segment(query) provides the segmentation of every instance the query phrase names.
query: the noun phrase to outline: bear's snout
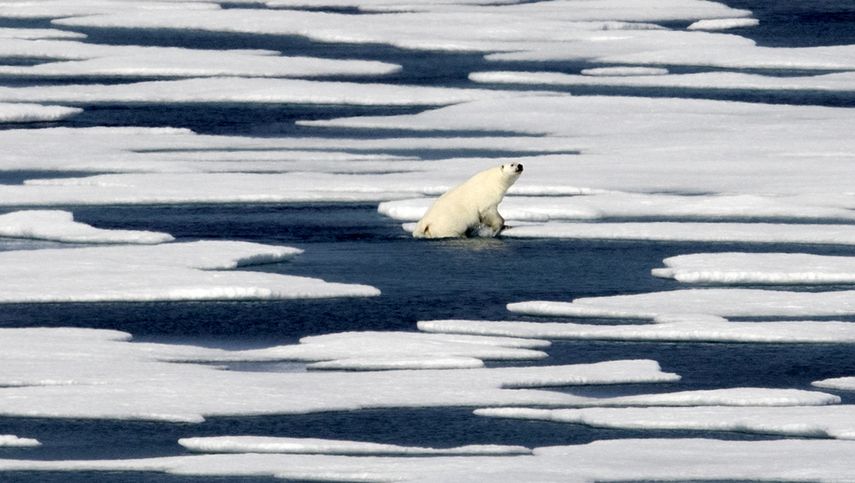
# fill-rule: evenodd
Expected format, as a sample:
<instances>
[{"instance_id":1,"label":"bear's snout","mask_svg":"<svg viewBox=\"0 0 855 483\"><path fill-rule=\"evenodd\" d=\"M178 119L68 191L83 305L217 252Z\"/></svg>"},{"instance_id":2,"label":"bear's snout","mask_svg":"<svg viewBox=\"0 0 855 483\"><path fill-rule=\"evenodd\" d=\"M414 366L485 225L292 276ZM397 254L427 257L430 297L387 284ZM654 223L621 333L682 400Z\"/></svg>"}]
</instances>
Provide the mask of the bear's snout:
<instances>
[{"instance_id":1,"label":"bear's snout","mask_svg":"<svg viewBox=\"0 0 855 483\"><path fill-rule=\"evenodd\" d=\"M516 172L519 173L523 172L523 165L521 164L517 164L516 167Z\"/></svg>"}]
</instances>

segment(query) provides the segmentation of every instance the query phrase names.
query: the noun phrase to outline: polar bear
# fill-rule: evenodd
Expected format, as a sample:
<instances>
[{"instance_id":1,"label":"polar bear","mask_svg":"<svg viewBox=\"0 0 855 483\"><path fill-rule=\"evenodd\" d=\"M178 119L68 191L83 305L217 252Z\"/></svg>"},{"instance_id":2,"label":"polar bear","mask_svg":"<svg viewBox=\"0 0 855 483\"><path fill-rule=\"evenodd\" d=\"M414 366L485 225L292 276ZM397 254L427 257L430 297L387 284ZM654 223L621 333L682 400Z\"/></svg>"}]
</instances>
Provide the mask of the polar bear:
<instances>
[{"instance_id":1,"label":"polar bear","mask_svg":"<svg viewBox=\"0 0 855 483\"><path fill-rule=\"evenodd\" d=\"M468 230L485 224L491 231L491 236L497 235L504 226L504 221L497 208L506 192L520 176L524 165L516 163L508 163L479 172L460 185L448 191L439 198L417 224L413 232L414 238L444 238L465 236Z\"/></svg>"}]
</instances>

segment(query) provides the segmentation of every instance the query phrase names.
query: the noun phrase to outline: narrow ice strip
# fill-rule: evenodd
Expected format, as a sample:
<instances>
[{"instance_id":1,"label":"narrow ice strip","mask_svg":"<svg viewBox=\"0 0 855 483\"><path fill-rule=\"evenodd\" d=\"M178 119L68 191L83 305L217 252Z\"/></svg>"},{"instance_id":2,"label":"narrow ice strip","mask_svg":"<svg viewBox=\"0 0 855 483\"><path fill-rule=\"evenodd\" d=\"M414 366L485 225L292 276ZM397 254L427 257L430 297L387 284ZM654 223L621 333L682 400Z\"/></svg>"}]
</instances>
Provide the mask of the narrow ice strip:
<instances>
[{"instance_id":1,"label":"narrow ice strip","mask_svg":"<svg viewBox=\"0 0 855 483\"><path fill-rule=\"evenodd\" d=\"M21 87L0 87L0 101L19 102L58 102L82 104L119 103L256 103L262 104L281 103L357 105L422 106L452 104L491 97L507 97L521 94L470 89L412 86L398 86L387 84L378 84L255 78L214 78L142 82L127 84L97 85L82 84L77 85Z\"/></svg>"},{"instance_id":2,"label":"narrow ice strip","mask_svg":"<svg viewBox=\"0 0 855 483\"><path fill-rule=\"evenodd\" d=\"M54 29L15 28L0 28L0 38L7 39L45 40L68 39L81 39L87 36L81 33ZM2 53L2 47L0 47L0 53Z\"/></svg>"},{"instance_id":3,"label":"narrow ice strip","mask_svg":"<svg viewBox=\"0 0 855 483\"><path fill-rule=\"evenodd\" d=\"M545 238L655 241L662 242L753 243L820 244L845 245L855 245L855 225L743 223L694 223L657 222L641 223L636 222L620 223L573 223L551 222L550 223L513 227L502 232L502 236L517 238Z\"/></svg>"},{"instance_id":4,"label":"narrow ice strip","mask_svg":"<svg viewBox=\"0 0 855 483\"><path fill-rule=\"evenodd\" d=\"M704 19L693 23L687 27L687 30L696 30L715 31L732 29L737 28L745 28L754 27L759 25L759 20L752 18L732 18L728 19Z\"/></svg>"},{"instance_id":5,"label":"narrow ice strip","mask_svg":"<svg viewBox=\"0 0 855 483\"><path fill-rule=\"evenodd\" d=\"M843 439L855 439L855 406L847 405L830 406L754 407L707 406L684 408L597 408L545 410L536 409L503 408L477 410L476 415L539 420L567 423L582 424L595 427L622 429L655 430L733 431L801 437L813 437Z\"/></svg>"},{"instance_id":6,"label":"narrow ice strip","mask_svg":"<svg viewBox=\"0 0 855 483\"><path fill-rule=\"evenodd\" d=\"M622 324L618 325L586 324L563 322L532 322L453 320L422 321L418 323L419 329L426 332L553 339L588 340L703 342L758 343L809 343L850 344L855 343L855 323L831 321L740 322L734 322L716 317L661 317L651 324Z\"/></svg>"},{"instance_id":7,"label":"narrow ice strip","mask_svg":"<svg viewBox=\"0 0 855 483\"><path fill-rule=\"evenodd\" d=\"M575 75L550 72L477 72L469 75L470 79L477 83L567 86L608 86L631 87L682 88L718 90L764 90L855 92L855 74L849 72L807 76L787 77L731 72L713 72L661 75L639 75L613 74L608 76Z\"/></svg>"},{"instance_id":8,"label":"narrow ice strip","mask_svg":"<svg viewBox=\"0 0 855 483\"><path fill-rule=\"evenodd\" d=\"M0 447L36 447L42 445L37 439L27 438L23 438L13 435L0 435Z\"/></svg>"},{"instance_id":9,"label":"narrow ice strip","mask_svg":"<svg viewBox=\"0 0 855 483\"><path fill-rule=\"evenodd\" d=\"M169 47L127 46L92 44L74 41L34 41L13 39L0 45L0 57L20 57L46 59L44 63L28 66L0 66L0 76L59 77L204 77L228 76L249 77L286 77L351 76L379 76L394 73L401 69L400 65L373 61L315 58L302 56L282 56L277 51L261 50L210 50Z\"/></svg>"},{"instance_id":10,"label":"narrow ice strip","mask_svg":"<svg viewBox=\"0 0 855 483\"><path fill-rule=\"evenodd\" d=\"M80 108L57 106L53 106L34 104L8 103L0 103L0 124L7 123L24 123L45 122L60 121L74 116L84 111Z\"/></svg>"},{"instance_id":11,"label":"narrow ice strip","mask_svg":"<svg viewBox=\"0 0 855 483\"><path fill-rule=\"evenodd\" d=\"M674 279L683 283L754 284L850 284L855 283L855 257L828 256L788 253L703 253L666 258L663 262L667 268L652 269L653 276Z\"/></svg>"},{"instance_id":12,"label":"narrow ice strip","mask_svg":"<svg viewBox=\"0 0 855 483\"><path fill-rule=\"evenodd\" d=\"M753 195L704 195L690 196L655 194L609 192L569 197L558 196L540 197L506 196L501 206L501 212L506 219L522 221L576 220L597 220L614 218L629 219L663 218L672 219L718 219L722 220L745 219L840 220L844 221L855 220L855 211L846 208L823 205L807 198L791 197L768 197ZM420 198L383 202L378 207L379 212L396 220L413 221L420 219L435 200Z\"/></svg>"},{"instance_id":13,"label":"narrow ice strip","mask_svg":"<svg viewBox=\"0 0 855 483\"><path fill-rule=\"evenodd\" d=\"M240 242L211 241L142 246L122 246L0 252L0 258L7 274L0 283L0 302L9 303L139 301L170 300L249 300L373 296L380 294L376 288L364 285L329 283L319 279L259 272L237 271L223 271L242 265L280 261L299 253L297 249Z\"/></svg>"},{"instance_id":14,"label":"narrow ice strip","mask_svg":"<svg viewBox=\"0 0 855 483\"><path fill-rule=\"evenodd\" d=\"M517 405L532 406L570 406L590 398L535 388L568 385L674 382L678 375L662 372L656 361L634 360L560 366L477 369L368 372L252 372L226 371L208 364L175 363L176 360L205 359L207 354L219 355L223 351L197 347L128 342L126 333L85 329L0 329L0 361L4 369L0 377L4 395L0 400L0 414L8 416L150 420L185 422L199 422L210 416L286 414L300 414L328 411L349 411L367 408L472 407Z\"/></svg>"},{"instance_id":15,"label":"narrow ice strip","mask_svg":"<svg viewBox=\"0 0 855 483\"><path fill-rule=\"evenodd\" d=\"M191 455L140 459L57 461L11 459L0 460L0 471L118 471L159 472L184 476L275 477L288 480L338 481L462 482L471 483L488 481L500 483L526 481L574 483L591 483L599 481L766 481L833 482L848 481L855 470L851 455L855 448L853 441L800 439L757 441L728 441L716 439L604 439L586 444L535 448L532 455L454 456L411 457L407 456L369 456L243 453L231 454Z\"/></svg>"},{"instance_id":16,"label":"narrow ice strip","mask_svg":"<svg viewBox=\"0 0 855 483\"><path fill-rule=\"evenodd\" d=\"M171 241L175 238L165 233L146 231L103 229L99 229L87 224L74 221L72 212L64 211L33 211L19 211L0 215L0 237L8 237L58 241L72 243L119 243L142 244L156 244Z\"/></svg>"},{"instance_id":17,"label":"narrow ice strip","mask_svg":"<svg viewBox=\"0 0 855 483\"><path fill-rule=\"evenodd\" d=\"M670 72L665 68L647 67L632 67L634 66L620 67L607 67L583 69L581 72L582 75L593 76L636 76L659 75L666 75Z\"/></svg>"},{"instance_id":18,"label":"narrow ice strip","mask_svg":"<svg viewBox=\"0 0 855 483\"><path fill-rule=\"evenodd\" d=\"M190 451L208 453L268 453L313 454L366 456L396 455L401 456L429 456L450 455L461 456L514 455L531 454L531 450L521 446L475 445L447 448L434 448L405 446L364 442L302 438L244 436L223 436L221 437L204 437L179 439L178 443Z\"/></svg>"},{"instance_id":19,"label":"narrow ice strip","mask_svg":"<svg viewBox=\"0 0 855 483\"><path fill-rule=\"evenodd\" d=\"M846 391L855 391L855 377L842 377L838 378L831 378L812 382L812 386L827 389Z\"/></svg>"},{"instance_id":20,"label":"narrow ice strip","mask_svg":"<svg viewBox=\"0 0 855 483\"><path fill-rule=\"evenodd\" d=\"M146 14L166 14L184 11L218 10L219 6L210 3L191 0L185 1L175 1L169 0L140 3L111 0L77 0L73 2L69 2L62 0L41 0L39 1L7 2L0 5L0 16L12 18L51 19L79 15L93 15L112 12L118 10L128 13L132 12ZM234 3L242 3L244 0L238 0Z\"/></svg>"},{"instance_id":21,"label":"narrow ice strip","mask_svg":"<svg viewBox=\"0 0 855 483\"><path fill-rule=\"evenodd\" d=\"M732 289L713 288L679 290L599 297L579 298L572 302L532 301L508 304L507 308L512 312L530 315L581 317L633 318L653 319L665 316L682 316L699 314L724 317L759 317L842 316L855 314L855 291L811 292L799 292L751 289Z\"/></svg>"}]
</instances>

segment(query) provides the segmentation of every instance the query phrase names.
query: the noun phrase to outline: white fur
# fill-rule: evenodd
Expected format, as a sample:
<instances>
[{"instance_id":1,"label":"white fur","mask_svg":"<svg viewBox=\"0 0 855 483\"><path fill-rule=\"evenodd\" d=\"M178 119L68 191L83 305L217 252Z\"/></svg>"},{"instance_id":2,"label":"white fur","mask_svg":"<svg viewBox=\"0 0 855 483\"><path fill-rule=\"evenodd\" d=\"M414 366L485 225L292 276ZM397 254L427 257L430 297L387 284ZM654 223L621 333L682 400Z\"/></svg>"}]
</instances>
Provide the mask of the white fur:
<instances>
[{"instance_id":1,"label":"white fur","mask_svg":"<svg viewBox=\"0 0 855 483\"><path fill-rule=\"evenodd\" d=\"M460 185L448 191L435 202L416 226L412 236L419 238L444 238L465 236L468 230L484 225L490 229L492 237L497 235L504 226L504 221L497 209L506 192L522 173L522 166L515 163L508 163L478 173Z\"/></svg>"}]
</instances>

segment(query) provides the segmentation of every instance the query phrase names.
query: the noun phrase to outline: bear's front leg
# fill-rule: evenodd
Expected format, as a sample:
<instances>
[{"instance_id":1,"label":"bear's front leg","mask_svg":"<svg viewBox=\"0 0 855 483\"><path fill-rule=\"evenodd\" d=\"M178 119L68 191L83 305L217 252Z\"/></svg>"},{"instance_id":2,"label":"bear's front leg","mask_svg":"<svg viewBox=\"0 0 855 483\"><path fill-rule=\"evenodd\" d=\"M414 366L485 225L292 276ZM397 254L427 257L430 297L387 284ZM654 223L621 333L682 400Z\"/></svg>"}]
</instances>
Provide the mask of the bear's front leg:
<instances>
[{"instance_id":1,"label":"bear's front leg","mask_svg":"<svg viewBox=\"0 0 855 483\"><path fill-rule=\"evenodd\" d=\"M497 206L493 206L482 213L480 222L484 225L489 226L492 232L492 236L497 235L504 227L504 221L505 221L498 211Z\"/></svg>"}]
</instances>

